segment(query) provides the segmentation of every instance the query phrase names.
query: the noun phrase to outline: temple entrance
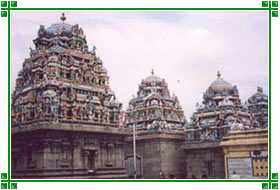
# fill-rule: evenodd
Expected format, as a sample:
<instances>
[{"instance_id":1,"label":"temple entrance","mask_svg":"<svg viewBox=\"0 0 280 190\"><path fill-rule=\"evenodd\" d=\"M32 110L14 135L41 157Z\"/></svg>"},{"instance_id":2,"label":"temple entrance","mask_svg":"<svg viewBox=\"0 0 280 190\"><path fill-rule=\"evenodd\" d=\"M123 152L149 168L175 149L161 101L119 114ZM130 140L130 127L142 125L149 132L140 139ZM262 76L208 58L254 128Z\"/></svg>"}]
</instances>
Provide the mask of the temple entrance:
<instances>
[{"instance_id":1,"label":"temple entrance","mask_svg":"<svg viewBox=\"0 0 280 190\"><path fill-rule=\"evenodd\" d=\"M126 166L126 173L128 174L129 178L134 178L134 164L133 155L127 155L125 160ZM136 160L136 173L138 180L139 178L141 179L143 175L143 165L142 163L143 161L141 156L137 155Z\"/></svg>"},{"instance_id":2,"label":"temple entrance","mask_svg":"<svg viewBox=\"0 0 280 190\"><path fill-rule=\"evenodd\" d=\"M94 159L95 155L95 151L89 151L88 162L88 169L90 170L94 170L94 169L95 163L94 165L95 157Z\"/></svg>"},{"instance_id":3,"label":"temple entrance","mask_svg":"<svg viewBox=\"0 0 280 190\"><path fill-rule=\"evenodd\" d=\"M88 147L84 147L83 152L85 168L87 169L87 173L90 175L94 175L95 173L95 163L96 157L95 159L97 150L96 148L91 146L86 146Z\"/></svg>"}]
</instances>

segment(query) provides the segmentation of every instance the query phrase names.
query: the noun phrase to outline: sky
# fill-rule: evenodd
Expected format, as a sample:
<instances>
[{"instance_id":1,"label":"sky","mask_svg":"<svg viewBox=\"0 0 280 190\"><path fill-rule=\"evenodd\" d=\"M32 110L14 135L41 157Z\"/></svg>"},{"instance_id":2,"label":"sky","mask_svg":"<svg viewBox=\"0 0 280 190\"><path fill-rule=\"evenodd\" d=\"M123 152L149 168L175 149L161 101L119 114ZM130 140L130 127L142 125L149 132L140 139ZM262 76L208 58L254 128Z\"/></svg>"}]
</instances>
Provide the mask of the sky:
<instances>
[{"instance_id":1,"label":"sky","mask_svg":"<svg viewBox=\"0 0 280 190\"><path fill-rule=\"evenodd\" d=\"M90 51L95 44L97 54L103 61L103 65L108 71L110 86L115 93L118 100L123 103L124 110L128 107L128 102L137 92L141 80L151 75L151 70L154 69L155 75L165 79L172 94L176 94L188 120L195 110L195 104L202 101L202 96L209 86L217 77L217 70L221 72L222 78L238 88L241 100L245 101L256 92L257 86L263 87L264 94L268 94L268 27L267 11L146 11L65 11L66 23L73 25L78 24L83 28ZM25 59L29 57L29 47L34 48L33 39L35 39L40 25L45 25L46 28L55 23L60 23L61 11L14 11L11 17L11 90L15 89L15 81Z\"/></svg>"}]
</instances>

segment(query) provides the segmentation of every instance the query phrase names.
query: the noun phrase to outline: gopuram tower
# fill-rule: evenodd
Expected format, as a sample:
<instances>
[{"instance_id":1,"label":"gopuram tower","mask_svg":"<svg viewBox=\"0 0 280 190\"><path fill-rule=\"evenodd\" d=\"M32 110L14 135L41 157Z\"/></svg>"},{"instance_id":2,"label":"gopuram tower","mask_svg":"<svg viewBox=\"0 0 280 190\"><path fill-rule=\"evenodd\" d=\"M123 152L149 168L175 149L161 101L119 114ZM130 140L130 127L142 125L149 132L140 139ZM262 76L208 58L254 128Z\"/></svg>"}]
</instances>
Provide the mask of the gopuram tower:
<instances>
[{"instance_id":1,"label":"gopuram tower","mask_svg":"<svg viewBox=\"0 0 280 190\"><path fill-rule=\"evenodd\" d=\"M267 155L267 129L262 129L255 125L257 121L246 103L241 103L237 86L232 85L221 77L221 73L218 72L217 77L210 85L204 94L202 103L197 103L195 112L194 112L190 122L186 128L185 142L182 146L186 154L185 166L186 172L186 178L209 178L213 179L218 178L231 178L232 174L237 172L240 177L245 179L257 177L259 171L258 167L265 167L265 155ZM255 162L260 165L254 164Z\"/></svg>"},{"instance_id":2,"label":"gopuram tower","mask_svg":"<svg viewBox=\"0 0 280 190\"><path fill-rule=\"evenodd\" d=\"M181 166L183 165L184 152L180 147L184 141L184 129L186 121L183 110L179 103L177 96L173 95L171 97L167 84L165 80L155 75L152 69L152 74L145 79L142 80L137 93L137 96L129 101L129 105L126 111L125 122L127 128L131 130L135 127L136 131L136 150L138 158L141 159L142 167L137 167L142 169L143 177L150 179L158 179L161 171L167 176L173 176L177 178L184 178L184 170ZM127 155L132 154L132 139L130 136L128 139L129 148L127 150Z\"/></svg>"},{"instance_id":3,"label":"gopuram tower","mask_svg":"<svg viewBox=\"0 0 280 190\"><path fill-rule=\"evenodd\" d=\"M15 90L12 95L12 177L17 178L61 178L65 177L76 178L126 178L124 159L124 138L128 130L119 127L119 115L122 105L116 99L114 92L110 89L107 71L103 66L102 60L96 55L95 46L89 50L83 29L77 25L65 24L66 16L62 14L60 23L54 24L47 28L41 25L38 31L38 36L33 41L36 49L30 49L30 57L24 60L23 67L18 74Z\"/></svg>"},{"instance_id":4,"label":"gopuram tower","mask_svg":"<svg viewBox=\"0 0 280 190\"><path fill-rule=\"evenodd\" d=\"M196 103L196 110L191 118L191 121L187 128L187 140L190 141L202 140L213 139L219 139L225 136L228 136L230 129L248 129L253 127L253 117L246 105L242 104L239 97L239 93L237 87L232 85L221 77L221 73L218 71L216 80L214 80L203 95L203 99L202 103Z\"/></svg>"},{"instance_id":5,"label":"gopuram tower","mask_svg":"<svg viewBox=\"0 0 280 190\"><path fill-rule=\"evenodd\" d=\"M254 116L257 122L255 122L256 127L260 127L264 128L268 127L268 97L267 95L263 93L263 89L261 87L257 87L257 92L252 95L252 96L248 98L248 107Z\"/></svg>"},{"instance_id":6,"label":"gopuram tower","mask_svg":"<svg viewBox=\"0 0 280 190\"><path fill-rule=\"evenodd\" d=\"M164 130L169 131L183 131L185 119L184 113L179 103L178 99L176 95L171 96L168 88L167 84L164 79L159 78L158 76L154 75L154 70L152 70L152 75L143 80L142 80L141 84L137 93L137 97L130 100L129 102L129 106L126 112L126 126L131 129L135 123L138 131L160 131Z\"/></svg>"}]
</instances>

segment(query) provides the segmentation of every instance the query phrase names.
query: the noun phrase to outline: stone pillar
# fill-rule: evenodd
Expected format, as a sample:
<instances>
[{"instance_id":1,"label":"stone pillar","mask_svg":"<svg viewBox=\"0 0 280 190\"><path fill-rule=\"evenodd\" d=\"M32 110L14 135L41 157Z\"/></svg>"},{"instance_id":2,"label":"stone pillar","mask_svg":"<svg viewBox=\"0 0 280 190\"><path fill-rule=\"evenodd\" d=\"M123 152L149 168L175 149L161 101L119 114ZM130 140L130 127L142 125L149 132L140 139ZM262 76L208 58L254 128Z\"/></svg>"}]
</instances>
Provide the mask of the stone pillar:
<instances>
[{"instance_id":1,"label":"stone pillar","mask_svg":"<svg viewBox=\"0 0 280 190\"><path fill-rule=\"evenodd\" d=\"M59 153L58 149L59 145L59 140L53 140L50 145L50 159L52 163L51 166L52 164L52 168L56 168L59 167L58 161L59 159Z\"/></svg>"},{"instance_id":2,"label":"stone pillar","mask_svg":"<svg viewBox=\"0 0 280 190\"><path fill-rule=\"evenodd\" d=\"M101 167L104 167L106 162L107 156L106 148L107 146L107 141L101 141L100 144L100 152L99 156L101 160Z\"/></svg>"},{"instance_id":3,"label":"stone pillar","mask_svg":"<svg viewBox=\"0 0 280 190\"><path fill-rule=\"evenodd\" d=\"M101 167L102 165L102 160L101 147L98 148L100 149L95 152L96 161L95 162L95 167Z\"/></svg>"},{"instance_id":4,"label":"stone pillar","mask_svg":"<svg viewBox=\"0 0 280 190\"><path fill-rule=\"evenodd\" d=\"M123 141L122 146L121 152L122 158L122 163L121 167L125 167L125 148L127 147L127 143L124 143Z\"/></svg>"},{"instance_id":5,"label":"stone pillar","mask_svg":"<svg viewBox=\"0 0 280 190\"><path fill-rule=\"evenodd\" d=\"M28 159L27 161L28 157L28 149L29 147L26 143L24 147L23 145L23 151L25 156L22 157L22 167L20 168L28 168Z\"/></svg>"},{"instance_id":6,"label":"stone pillar","mask_svg":"<svg viewBox=\"0 0 280 190\"><path fill-rule=\"evenodd\" d=\"M83 168L87 169L88 167L88 161L89 151L84 151L82 152L83 160Z\"/></svg>"},{"instance_id":7,"label":"stone pillar","mask_svg":"<svg viewBox=\"0 0 280 190\"><path fill-rule=\"evenodd\" d=\"M116 167L120 167L120 151L121 149L119 144L117 143L119 142L116 142L114 148L115 146L114 151L114 159L115 157L114 164L115 162L114 166Z\"/></svg>"},{"instance_id":8,"label":"stone pillar","mask_svg":"<svg viewBox=\"0 0 280 190\"><path fill-rule=\"evenodd\" d=\"M38 149L40 150L36 152L36 148L34 144L35 143L28 143L26 147L26 158L25 160L26 168L33 168L38 167L36 168L41 168L44 166L41 164L42 165L38 165L38 163L35 163L35 160L42 160L42 162L43 164L43 151L44 149L42 148ZM35 157L36 155L36 159Z\"/></svg>"},{"instance_id":9,"label":"stone pillar","mask_svg":"<svg viewBox=\"0 0 280 190\"><path fill-rule=\"evenodd\" d=\"M227 170L228 172L227 161L227 155L228 157L227 153L228 155L228 150L224 149L223 148L224 160L225 174L225 179L229 179L228 173Z\"/></svg>"},{"instance_id":10,"label":"stone pillar","mask_svg":"<svg viewBox=\"0 0 280 190\"><path fill-rule=\"evenodd\" d=\"M98 158L98 152L97 149L94 153L94 168L96 168L100 165L97 164L99 164L98 160L97 156Z\"/></svg>"},{"instance_id":11,"label":"stone pillar","mask_svg":"<svg viewBox=\"0 0 280 190\"><path fill-rule=\"evenodd\" d=\"M115 158L116 162L115 167L123 167L124 154L123 151L123 143L119 142L116 142L115 145Z\"/></svg>"},{"instance_id":12,"label":"stone pillar","mask_svg":"<svg viewBox=\"0 0 280 190\"><path fill-rule=\"evenodd\" d=\"M41 145L42 153L41 151L42 157L42 163L41 168L50 168L48 161L50 160L48 160L48 156L50 152L50 150L49 143L47 142L42 142Z\"/></svg>"},{"instance_id":13,"label":"stone pillar","mask_svg":"<svg viewBox=\"0 0 280 190\"><path fill-rule=\"evenodd\" d=\"M107 146L107 157L106 162L107 166L113 166L113 158L114 144L110 143L108 143Z\"/></svg>"},{"instance_id":14,"label":"stone pillar","mask_svg":"<svg viewBox=\"0 0 280 190\"><path fill-rule=\"evenodd\" d=\"M72 150L73 154L72 165L73 169L81 167L82 165L80 153L79 144L79 140L76 139L72 141Z\"/></svg>"},{"instance_id":15,"label":"stone pillar","mask_svg":"<svg viewBox=\"0 0 280 190\"><path fill-rule=\"evenodd\" d=\"M22 167L20 162L19 162L21 157L21 153L18 151L14 152L12 152L12 166L11 164L12 168L12 171L14 171L22 168L19 167Z\"/></svg>"}]
</instances>

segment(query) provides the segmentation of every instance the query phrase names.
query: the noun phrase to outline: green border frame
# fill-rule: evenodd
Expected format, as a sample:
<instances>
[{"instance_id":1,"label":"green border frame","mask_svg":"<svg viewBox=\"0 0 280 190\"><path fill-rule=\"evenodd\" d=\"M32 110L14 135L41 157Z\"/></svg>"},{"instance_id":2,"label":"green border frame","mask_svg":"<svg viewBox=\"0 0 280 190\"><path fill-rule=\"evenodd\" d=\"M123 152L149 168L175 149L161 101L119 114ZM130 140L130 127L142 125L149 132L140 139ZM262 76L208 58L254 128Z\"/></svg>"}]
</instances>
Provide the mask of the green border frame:
<instances>
[{"instance_id":1,"label":"green border frame","mask_svg":"<svg viewBox=\"0 0 280 190\"><path fill-rule=\"evenodd\" d=\"M262 8L17 8L17 1L1 1L1 17L8 17L8 79L8 141L8 173L1 173L1 190L2 188L2 184L7 187L2 189L17 189L17 183L20 182L262 182L262 189L275 189L275 184L278 185L278 173L272 173L271 170L271 38L271 21L272 17L278 17L278 1L262 1ZM192 11L200 10L204 11L208 10L219 11L228 11L232 10L243 11L268 11L269 29L269 56L268 54L269 62L269 148L269 166L268 179L241 180L223 179L199 179L165 180L147 180L149 179L139 180L128 179L123 180L119 179L115 180L91 180L87 179L83 180L67 179L59 180L37 179L11 179L11 165L10 161L11 153L11 148L10 144L11 140L10 117L10 97L11 99L10 90L10 50L11 30L10 32L11 25L10 21L11 17L11 11L16 11L18 10L43 10L62 10L60 11L69 10L81 10L79 11L88 10L150 10L194 10ZM7 2L6 6L2 6L2 2ZM7 177L2 178L2 174ZM2 16L3 11L5 16Z\"/></svg>"}]
</instances>

